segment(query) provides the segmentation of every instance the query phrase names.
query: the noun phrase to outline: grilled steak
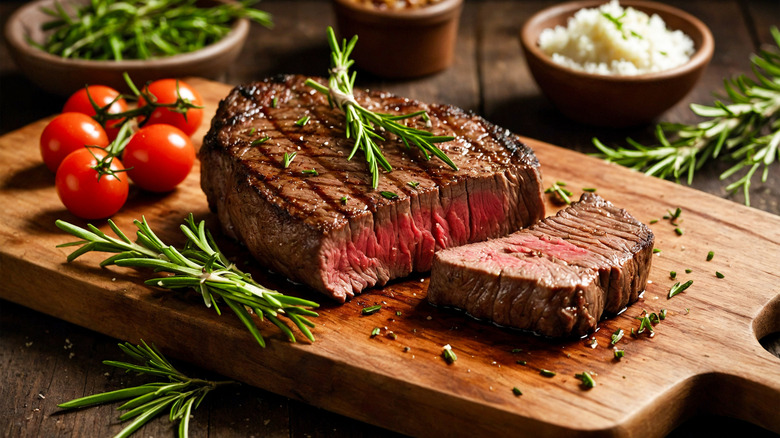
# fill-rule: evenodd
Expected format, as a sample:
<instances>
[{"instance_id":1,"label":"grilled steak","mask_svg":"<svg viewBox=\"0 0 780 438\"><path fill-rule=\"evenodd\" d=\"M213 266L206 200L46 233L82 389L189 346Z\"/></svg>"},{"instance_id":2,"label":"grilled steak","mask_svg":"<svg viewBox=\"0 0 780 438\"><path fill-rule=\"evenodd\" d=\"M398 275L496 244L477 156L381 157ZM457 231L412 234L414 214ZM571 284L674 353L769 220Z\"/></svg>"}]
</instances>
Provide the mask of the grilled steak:
<instances>
[{"instance_id":1,"label":"grilled steak","mask_svg":"<svg viewBox=\"0 0 780 438\"><path fill-rule=\"evenodd\" d=\"M595 328L602 313L616 313L636 300L645 287L651 263L654 236L648 228L623 210L593 194L584 194L578 202L533 226L506 237L444 250L435 255L428 292L428 299L432 304L460 308L477 318L489 320L501 325L523 329L554 337L586 334Z\"/></svg>"},{"instance_id":2,"label":"grilled steak","mask_svg":"<svg viewBox=\"0 0 780 438\"><path fill-rule=\"evenodd\" d=\"M429 271L436 250L505 235L538 221L544 216L539 166L533 152L510 133L456 107L427 104L380 92L355 92L358 103L375 111L395 114L426 110L430 118L430 130L437 135L455 135L455 140L438 145L461 169L455 172L435 157L429 161L413 147L407 150L397 139L389 138L379 144L394 170L381 175L378 190L372 189L370 174L360 151L351 161L347 161L353 142L344 138L344 115L329 106L327 99L304 84L305 76L283 76L235 88L220 104L199 154L202 165L201 185L227 234L243 242L260 263L342 301L366 289L412 273ZM284 153L298 153L287 169L282 166ZM311 118L305 125L296 124L304 115ZM424 128L424 120L414 120L417 127Z\"/></svg>"}]
</instances>

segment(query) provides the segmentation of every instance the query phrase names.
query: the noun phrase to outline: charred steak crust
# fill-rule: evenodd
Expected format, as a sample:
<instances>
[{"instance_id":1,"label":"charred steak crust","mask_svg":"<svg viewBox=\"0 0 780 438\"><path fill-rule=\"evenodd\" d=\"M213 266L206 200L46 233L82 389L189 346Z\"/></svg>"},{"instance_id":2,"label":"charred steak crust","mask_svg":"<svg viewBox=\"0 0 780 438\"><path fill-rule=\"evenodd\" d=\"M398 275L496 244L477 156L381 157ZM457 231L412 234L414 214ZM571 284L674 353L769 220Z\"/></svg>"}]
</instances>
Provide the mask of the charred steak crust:
<instances>
[{"instance_id":1,"label":"charred steak crust","mask_svg":"<svg viewBox=\"0 0 780 438\"><path fill-rule=\"evenodd\" d=\"M326 98L305 85L306 77L289 75L237 87L221 102L199 153L201 164L201 184L212 210L217 213L225 233L243 242L254 256L265 265L342 301L366 289L412 273L429 271L436 250L505 235L534 223L544 216L539 164L532 151L511 133L453 106L427 104L382 92L355 92L357 101L373 111L402 114L425 109L430 117L430 130L437 135L455 135L454 141L438 144L461 169L455 172L437 158L426 160L414 146L409 150L393 138L380 144L394 171L382 174L376 191L370 187L370 175L361 152L347 162L353 142L344 138L344 115L330 107ZM282 166L284 153L298 153L288 168ZM302 126L295 123L304 116L311 118ZM398 196L382 197L382 191L394 193ZM415 120L419 127L425 127L423 120ZM317 174L303 174L313 168Z\"/></svg>"},{"instance_id":2,"label":"charred steak crust","mask_svg":"<svg viewBox=\"0 0 780 438\"><path fill-rule=\"evenodd\" d=\"M614 206L597 195L587 193L577 202L531 227L505 237L441 251L435 255L428 292L428 299L432 304L460 308L477 318L490 320L500 325L522 329L553 337L584 335L593 330L604 313L615 314L636 300L645 287L651 264L654 236L651 230L622 209Z\"/></svg>"}]
</instances>

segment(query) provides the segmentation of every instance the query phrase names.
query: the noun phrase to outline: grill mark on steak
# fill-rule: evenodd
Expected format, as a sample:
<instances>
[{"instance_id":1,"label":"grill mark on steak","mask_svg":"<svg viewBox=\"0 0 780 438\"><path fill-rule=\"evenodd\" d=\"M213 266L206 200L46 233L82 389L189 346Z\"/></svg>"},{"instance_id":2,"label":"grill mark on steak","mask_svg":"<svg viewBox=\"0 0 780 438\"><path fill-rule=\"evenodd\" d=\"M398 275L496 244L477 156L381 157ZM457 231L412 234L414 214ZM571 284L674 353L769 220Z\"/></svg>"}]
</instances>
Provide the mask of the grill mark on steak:
<instances>
[{"instance_id":1,"label":"grill mark on steak","mask_svg":"<svg viewBox=\"0 0 780 438\"><path fill-rule=\"evenodd\" d=\"M222 101L201 149L202 185L227 234L243 241L256 258L273 269L328 294L341 301L365 289L411 273L430 269L434 251L450 246L502 235L534 222L543 216L542 191L538 163L532 152L515 137L472 114L442 105L430 105L384 93L355 91L356 98L364 107L387 113L428 110L434 135L456 135L456 140L438 145L462 168L458 173L433 156L429 161L413 144L408 150L392 136L378 143L394 170L381 176L379 190L373 191L361 151L350 161L345 160L353 144L344 138L343 115L330 108L326 98L304 86L305 77L287 76L237 88ZM289 169L282 168L283 152L299 152ZM383 190L393 191L399 198L387 199L378 194ZM294 124L305 113L311 118L304 127ZM268 136L267 142L251 147L251 140ZM300 170L315 168L320 175L301 175ZM406 123L423 126L422 120L415 118ZM278 97L278 107L271 108L272 97ZM410 181L420 182L416 189L406 185ZM256 128L256 136L249 137L250 128ZM342 195L350 198L346 204L341 202Z\"/></svg>"},{"instance_id":2,"label":"grill mark on steak","mask_svg":"<svg viewBox=\"0 0 780 438\"><path fill-rule=\"evenodd\" d=\"M637 299L646 284L652 257L653 233L642 223L597 195L585 193L578 202L530 227L506 237L444 250L436 254L428 290L428 299L432 304L461 308L476 318L490 320L500 325L524 329L548 336L582 336L595 329L601 314L615 314Z\"/></svg>"}]
</instances>

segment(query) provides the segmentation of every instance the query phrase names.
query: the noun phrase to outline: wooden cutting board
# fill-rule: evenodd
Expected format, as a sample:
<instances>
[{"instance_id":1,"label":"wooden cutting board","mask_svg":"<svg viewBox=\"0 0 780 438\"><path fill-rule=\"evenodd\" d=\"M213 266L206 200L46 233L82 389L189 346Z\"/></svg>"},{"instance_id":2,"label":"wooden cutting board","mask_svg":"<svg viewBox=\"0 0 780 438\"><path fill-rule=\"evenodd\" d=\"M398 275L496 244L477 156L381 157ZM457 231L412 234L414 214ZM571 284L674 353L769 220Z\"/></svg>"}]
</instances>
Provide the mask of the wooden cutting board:
<instances>
[{"instance_id":1,"label":"wooden cutting board","mask_svg":"<svg viewBox=\"0 0 780 438\"><path fill-rule=\"evenodd\" d=\"M511 435L548 436L603 434L613 436L663 436L690 415L706 413L733 416L780 433L780 360L762 348L757 339L780 328L780 218L675 184L642 175L566 149L525 138L541 161L546 186L563 180L578 198L583 187L596 187L599 194L646 223L659 218L652 226L660 253L655 256L648 286L641 300L620 315L600 323L600 330L588 339L552 341L478 322L456 312L431 307L425 300L428 277L418 276L369 292L339 306L258 266L240 246L218 235L223 250L269 287L322 302L314 331L316 342L289 343L273 324L260 323L269 345L262 350L230 312L219 316L203 306L200 298L142 286L151 273L115 267L99 269L100 254L89 254L70 264L65 261L70 249L55 246L74 239L54 226L56 218L85 226L62 207L53 188L53 176L40 161L38 141L45 119L0 138L0 204L4 210L0 231L0 297L123 340L155 342L166 353L252 385L367 422L412 435L437 436ZM127 233L134 233L132 220L144 216L165 241L178 245L184 241L177 228L190 211L219 235L215 218L208 210L197 167L181 187L168 195L152 195L132 190L128 204L113 220ZM230 89L225 84L189 79L205 98L208 116ZM642 311L659 312L665 308L668 316L656 326L654 336L629 334ZM609 338L619 327L628 334L616 345L625 351L625 358L615 361ZM682 236L661 216L680 206ZM589 371L598 383L594 389L583 389L574 374ZM695 280L685 293L666 299L673 282ZM459 359L449 366L441 357L443 345L450 344ZM382 303L382 311L362 317L362 307ZM208 127L204 125L194 137L198 143ZM552 378L541 375L540 368L556 372ZM369 336L374 327L381 327L380 336ZM677 271L677 280L670 279L669 271Z\"/></svg>"}]
</instances>

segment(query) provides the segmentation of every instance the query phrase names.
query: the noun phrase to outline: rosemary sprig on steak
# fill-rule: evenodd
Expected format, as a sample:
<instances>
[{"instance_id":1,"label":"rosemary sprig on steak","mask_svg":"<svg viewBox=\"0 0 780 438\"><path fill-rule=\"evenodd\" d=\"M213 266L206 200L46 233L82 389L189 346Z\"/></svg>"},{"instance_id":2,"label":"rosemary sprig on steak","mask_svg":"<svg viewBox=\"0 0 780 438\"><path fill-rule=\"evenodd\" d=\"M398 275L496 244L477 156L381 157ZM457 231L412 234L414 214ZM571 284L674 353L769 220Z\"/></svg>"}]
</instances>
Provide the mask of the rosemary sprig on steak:
<instances>
[{"instance_id":1,"label":"rosemary sprig on steak","mask_svg":"<svg viewBox=\"0 0 780 438\"><path fill-rule=\"evenodd\" d=\"M118 410L125 411L119 418L121 422L133 419L116 437L126 437L131 435L150 420L162 414L165 410L169 410L169 421L179 421L178 437L187 437L191 412L197 408L209 392L219 387L238 383L231 381L211 381L189 377L176 369L154 345L150 346L143 341L141 345L133 345L129 343L119 344L119 348L126 354L135 360L135 363L112 361L103 361L104 364L131 372L160 377L164 380L75 399L58 405L61 409L74 409L127 400Z\"/></svg>"},{"instance_id":2,"label":"rosemary sprig on steak","mask_svg":"<svg viewBox=\"0 0 780 438\"><path fill-rule=\"evenodd\" d=\"M109 225L118 238L107 235L91 224L85 229L61 220L55 222L59 228L81 239L75 242L58 245L58 247L81 246L67 257L69 262L90 251L116 253L100 263L102 267L113 265L124 267L151 268L156 272L166 272L174 275L145 280L145 284L177 291L190 288L200 292L207 307L213 307L220 315L219 300L227 305L242 322L261 346L265 347L265 342L248 308L261 318L265 317L278 326L291 342L295 342L295 336L289 327L278 318L285 317L294 323L309 340L315 341L309 327L315 326L307 317L315 317L319 314L309 309L318 307L317 303L283 294L265 287L254 281L250 275L239 270L218 248L212 236L205 228L205 222L196 223L191 213L180 228L188 239L181 251L161 241L145 220L133 222L138 229L136 242L132 242L112 221L108 220Z\"/></svg>"},{"instance_id":3,"label":"rosemary sprig on steak","mask_svg":"<svg viewBox=\"0 0 780 438\"><path fill-rule=\"evenodd\" d=\"M715 159L736 161L735 165L722 173L720 179L726 179L739 172L743 172L743 176L726 187L727 192L743 188L746 205L750 205L749 190L754 174L763 167L760 181L767 182L770 165L780 160L780 50L764 50L751 58L755 80L742 75L724 82L726 98L732 101L728 104L718 100L711 106L692 104L691 111L707 120L691 125L664 123L657 125L655 135L659 144L644 146L628 138L629 147L610 148L594 138L593 143L602 153L602 158L643 172L649 175L678 180L687 174L687 183L691 184L694 174L705 162ZM776 44L780 49L780 30L774 26L771 31Z\"/></svg>"},{"instance_id":4,"label":"rosemary sprig on steak","mask_svg":"<svg viewBox=\"0 0 780 438\"><path fill-rule=\"evenodd\" d=\"M357 34L348 43L345 38L339 46L332 27L328 27L328 39L331 50L331 69L327 87L311 79L306 81L307 85L328 96L330 104L343 112L346 117L346 137L354 139L354 146L348 158L350 161L359 148L363 151L372 176L372 185L375 189L378 184L380 166L389 173L393 169L375 141L383 141L384 137L377 132L379 130L388 132L398 137L408 149L411 143L418 147L427 160L431 154L441 159L454 170L458 170L457 166L435 143L447 142L455 138L450 136L437 136L427 131L413 128L400 123L398 121L420 116L425 120L427 115L425 111L420 111L409 114L396 115L376 113L361 106L354 98L353 89L356 73L349 74L349 69L354 62L349 57L357 42Z\"/></svg>"}]
</instances>

